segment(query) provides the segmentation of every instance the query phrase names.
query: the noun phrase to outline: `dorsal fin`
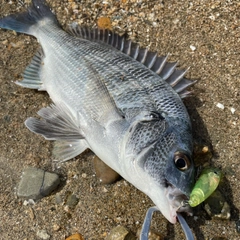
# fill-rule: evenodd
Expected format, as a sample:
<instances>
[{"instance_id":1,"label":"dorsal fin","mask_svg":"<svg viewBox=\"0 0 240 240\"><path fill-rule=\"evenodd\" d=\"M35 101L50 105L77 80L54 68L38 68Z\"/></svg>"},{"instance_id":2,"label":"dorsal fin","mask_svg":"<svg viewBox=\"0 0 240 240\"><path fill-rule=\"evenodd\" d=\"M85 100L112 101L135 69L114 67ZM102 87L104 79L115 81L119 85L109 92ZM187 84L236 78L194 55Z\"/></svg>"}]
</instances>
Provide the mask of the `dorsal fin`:
<instances>
[{"instance_id":1,"label":"dorsal fin","mask_svg":"<svg viewBox=\"0 0 240 240\"><path fill-rule=\"evenodd\" d=\"M81 26L76 23L73 23L68 26L68 32L77 37L93 41L98 41L103 42L110 45L140 62L151 70L156 73L164 80L172 86L174 90L178 93L181 98L187 97L191 95L191 91L186 91L189 87L196 83L196 81L191 81L183 77L187 71L176 69L177 63L173 63L167 62L167 56L158 56L156 52L152 52L145 48L140 48L138 44L134 43L130 40L128 40L123 36L121 36L107 29L102 29L94 28L96 29L91 29L87 27Z\"/></svg>"}]
</instances>

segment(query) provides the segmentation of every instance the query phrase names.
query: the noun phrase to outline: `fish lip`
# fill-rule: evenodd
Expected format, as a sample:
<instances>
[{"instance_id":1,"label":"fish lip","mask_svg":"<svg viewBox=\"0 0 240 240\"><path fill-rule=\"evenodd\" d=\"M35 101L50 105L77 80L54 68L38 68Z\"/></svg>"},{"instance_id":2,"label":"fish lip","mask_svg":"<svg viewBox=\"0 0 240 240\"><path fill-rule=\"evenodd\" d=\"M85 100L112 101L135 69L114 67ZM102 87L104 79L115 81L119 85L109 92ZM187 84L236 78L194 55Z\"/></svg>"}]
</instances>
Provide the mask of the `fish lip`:
<instances>
[{"instance_id":1,"label":"fish lip","mask_svg":"<svg viewBox=\"0 0 240 240\"><path fill-rule=\"evenodd\" d=\"M170 215L172 219L171 220L172 223L176 223L177 221L177 212L183 212L187 214L188 215L192 215L192 209L188 203L189 197L184 193L172 184L168 184L168 186L166 189L166 195L165 195L168 201L170 208Z\"/></svg>"}]
</instances>

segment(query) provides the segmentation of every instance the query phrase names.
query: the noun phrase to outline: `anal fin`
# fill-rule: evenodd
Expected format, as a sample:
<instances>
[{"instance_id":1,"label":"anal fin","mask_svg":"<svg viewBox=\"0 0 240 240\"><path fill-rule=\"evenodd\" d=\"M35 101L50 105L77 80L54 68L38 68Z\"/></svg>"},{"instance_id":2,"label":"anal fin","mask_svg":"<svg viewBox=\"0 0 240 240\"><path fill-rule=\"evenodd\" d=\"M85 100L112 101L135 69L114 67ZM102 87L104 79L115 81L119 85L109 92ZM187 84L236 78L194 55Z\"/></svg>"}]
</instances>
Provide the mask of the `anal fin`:
<instances>
[{"instance_id":1,"label":"anal fin","mask_svg":"<svg viewBox=\"0 0 240 240\"><path fill-rule=\"evenodd\" d=\"M54 158L58 161L66 161L78 155L88 148L88 145L84 139L84 134L78 126L77 119L73 116L68 108L65 104L61 103L57 103L56 105L52 104L49 107L43 108L39 111L38 110L38 115L44 119L29 118L24 122L28 129L35 133L42 135L45 139L52 140L57 140L54 145L53 154Z\"/></svg>"},{"instance_id":2,"label":"anal fin","mask_svg":"<svg viewBox=\"0 0 240 240\"><path fill-rule=\"evenodd\" d=\"M23 76L23 80L21 81L17 81L16 84L21 86L24 87L32 89L45 90L43 83L40 77L41 67L42 69L44 55L43 52L42 48L40 48L34 56L31 62L27 67L22 75Z\"/></svg>"}]
</instances>

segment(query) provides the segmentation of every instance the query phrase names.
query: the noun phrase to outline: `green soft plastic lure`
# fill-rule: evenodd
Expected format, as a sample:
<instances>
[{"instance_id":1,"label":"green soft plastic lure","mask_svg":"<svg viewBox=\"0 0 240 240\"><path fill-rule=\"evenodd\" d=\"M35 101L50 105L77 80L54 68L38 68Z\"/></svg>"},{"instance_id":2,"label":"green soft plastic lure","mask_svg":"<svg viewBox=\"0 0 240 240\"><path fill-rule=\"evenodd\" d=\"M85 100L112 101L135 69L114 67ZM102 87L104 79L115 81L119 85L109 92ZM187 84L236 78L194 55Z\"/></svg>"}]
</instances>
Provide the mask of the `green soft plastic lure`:
<instances>
[{"instance_id":1,"label":"green soft plastic lure","mask_svg":"<svg viewBox=\"0 0 240 240\"><path fill-rule=\"evenodd\" d=\"M201 174L194 187L190 195L189 204L192 207L194 207L198 205L204 201L215 191L218 186L222 176L222 174L221 170L213 167L209 167L205 169L204 169Z\"/></svg>"}]
</instances>

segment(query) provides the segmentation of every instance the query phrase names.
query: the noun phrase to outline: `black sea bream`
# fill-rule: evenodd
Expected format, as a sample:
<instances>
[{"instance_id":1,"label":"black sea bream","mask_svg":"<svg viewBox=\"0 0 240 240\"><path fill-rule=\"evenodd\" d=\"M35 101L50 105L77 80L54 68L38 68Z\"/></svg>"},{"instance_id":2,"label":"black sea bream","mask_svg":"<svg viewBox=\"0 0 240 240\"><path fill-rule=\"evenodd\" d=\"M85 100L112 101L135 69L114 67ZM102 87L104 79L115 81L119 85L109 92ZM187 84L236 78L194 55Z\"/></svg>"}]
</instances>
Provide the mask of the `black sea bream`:
<instances>
[{"instance_id":1,"label":"black sea bream","mask_svg":"<svg viewBox=\"0 0 240 240\"><path fill-rule=\"evenodd\" d=\"M11 15L0 19L0 27L35 36L38 40L41 46L23 75L24 79L16 84L24 87L47 91L53 102L52 106L41 109L38 113L42 119L28 118L25 123L30 130L50 140L57 140L53 151L57 159L62 161L70 159L78 155L88 148L92 150L98 157L133 185L149 196L167 219L172 223L176 223L176 211L189 211L181 204L188 198L194 183L194 167L192 159L192 150L193 146L191 125L188 113L181 99L189 94L186 88L194 83L184 78L184 72L176 69L176 63L166 63L166 57L157 57L157 54L141 49L135 44L109 31L96 29L90 30L72 23L69 33L61 29L55 16L44 1L34 0L26 12L15 15Z\"/></svg>"}]
</instances>

